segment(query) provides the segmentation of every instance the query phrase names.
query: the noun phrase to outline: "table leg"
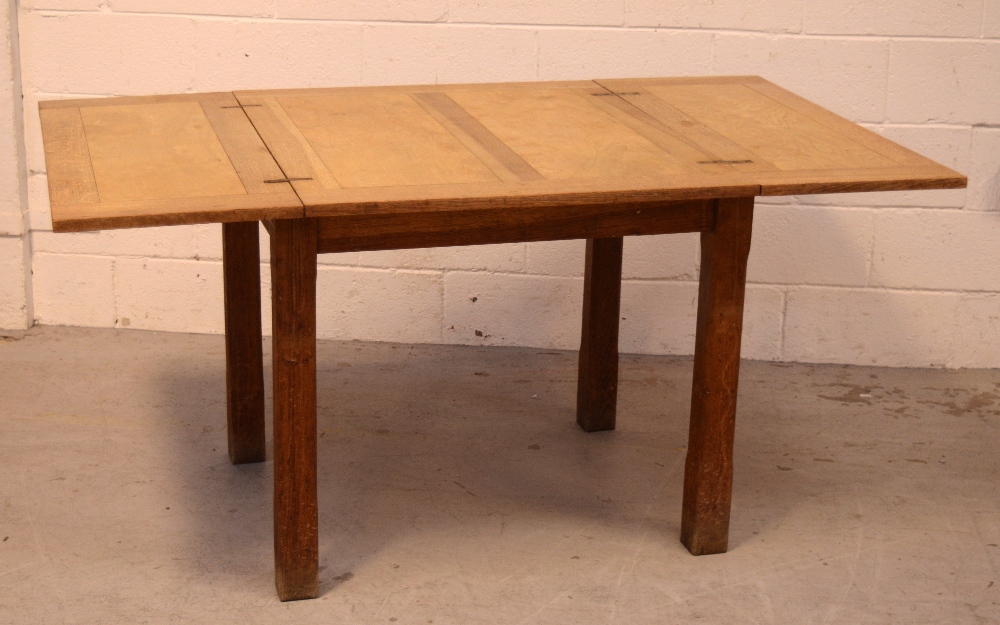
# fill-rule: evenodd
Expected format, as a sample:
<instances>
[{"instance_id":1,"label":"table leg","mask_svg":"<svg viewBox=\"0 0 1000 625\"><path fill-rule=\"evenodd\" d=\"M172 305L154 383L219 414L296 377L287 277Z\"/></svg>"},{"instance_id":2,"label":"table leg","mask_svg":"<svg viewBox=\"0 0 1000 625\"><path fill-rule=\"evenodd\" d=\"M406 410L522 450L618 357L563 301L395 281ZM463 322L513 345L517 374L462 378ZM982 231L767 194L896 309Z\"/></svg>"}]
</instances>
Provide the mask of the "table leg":
<instances>
[{"instance_id":1,"label":"table leg","mask_svg":"<svg viewBox=\"0 0 1000 625\"><path fill-rule=\"evenodd\" d=\"M577 405L577 422L584 431L590 432L615 429L618 376L618 343L623 241L622 237L607 238L587 239L586 251L583 316L579 363Z\"/></svg>"},{"instance_id":2,"label":"table leg","mask_svg":"<svg viewBox=\"0 0 1000 625\"><path fill-rule=\"evenodd\" d=\"M265 412L261 321L260 264L258 222L222 223L226 362L226 388L228 443L229 456L233 464L265 461Z\"/></svg>"},{"instance_id":3,"label":"table leg","mask_svg":"<svg viewBox=\"0 0 1000 625\"><path fill-rule=\"evenodd\" d=\"M276 585L281 601L318 597L318 550L316 388L316 313L317 231L315 219L274 220L271 236L272 307L273 313L274 439L274 530Z\"/></svg>"},{"instance_id":4,"label":"table leg","mask_svg":"<svg viewBox=\"0 0 1000 625\"><path fill-rule=\"evenodd\" d=\"M750 246L754 201L752 197L718 200L716 229L701 234L701 260L690 428L684 485L681 541L693 555L721 553L727 551L733 472L732 461L747 260Z\"/></svg>"}]
</instances>

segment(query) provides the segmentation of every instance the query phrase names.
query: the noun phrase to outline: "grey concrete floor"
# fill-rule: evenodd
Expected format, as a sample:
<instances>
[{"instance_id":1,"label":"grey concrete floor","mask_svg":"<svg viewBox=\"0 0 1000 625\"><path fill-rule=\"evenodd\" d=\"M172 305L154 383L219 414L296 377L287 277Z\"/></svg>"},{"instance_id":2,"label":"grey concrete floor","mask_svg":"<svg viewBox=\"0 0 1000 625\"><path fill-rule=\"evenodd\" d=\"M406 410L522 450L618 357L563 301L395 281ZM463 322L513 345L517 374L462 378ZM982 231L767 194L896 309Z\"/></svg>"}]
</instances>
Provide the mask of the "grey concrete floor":
<instances>
[{"instance_id":1,"label":"grey concrete floor","mask_svg":"<svg viewBox=\"0 0 1000 625\"><path fill-rule=\"evenodd\" d=\"M320 599L280 604L272 586L271 463L233 467L226 455L223 338L216 336L40 326L17 340L0 340L0 623L528 623L1000 623L999 371L914 370L744 362L739 400L730 552L693 558L678 542L691 367L690 358L623 356L617 432L585 435L574 423L576 353L529 349L321 342L319 347Z\"/></svg>"}]
</instances>

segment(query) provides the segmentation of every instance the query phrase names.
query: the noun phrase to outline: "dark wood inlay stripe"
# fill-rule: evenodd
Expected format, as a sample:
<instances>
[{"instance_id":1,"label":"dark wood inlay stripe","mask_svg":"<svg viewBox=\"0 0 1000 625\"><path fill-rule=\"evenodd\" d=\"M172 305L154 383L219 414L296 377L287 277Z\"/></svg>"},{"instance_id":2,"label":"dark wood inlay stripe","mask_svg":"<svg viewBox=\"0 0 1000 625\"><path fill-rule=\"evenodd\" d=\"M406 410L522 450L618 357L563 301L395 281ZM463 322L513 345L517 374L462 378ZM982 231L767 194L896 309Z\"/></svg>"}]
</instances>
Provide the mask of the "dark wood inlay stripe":
<instances>
[{"instance_id":1,"label":"dark wood inlay stripe","mask_svg":"<svg viewBox=\"0 0 1000 625\"><path fill-rule=\"evenodd\" d=\"M533 181L546 179L541 174L445 93L441 92L414 93L414 96L433 108L448 119L459 129L476 142L494 158L522 181Z\"/></svg>"},{"instance_id":2,"label":"dark wood inlay stripe","mask_svg":"<svg viewBox=\"0 0 1000 625\"><path fill-rule=\"evenodd\" d=\"M626 92L620 91L616 93L617 98L608 98L607 102L646 124L660 131L668 134L695 148L709 157L703 164L750 165L752 170L769 171L777 169L750 151L704 125L694 118L640 87ZM594 82L608 90L614 91L596 81Z\"/></svg>"}]
</instances>

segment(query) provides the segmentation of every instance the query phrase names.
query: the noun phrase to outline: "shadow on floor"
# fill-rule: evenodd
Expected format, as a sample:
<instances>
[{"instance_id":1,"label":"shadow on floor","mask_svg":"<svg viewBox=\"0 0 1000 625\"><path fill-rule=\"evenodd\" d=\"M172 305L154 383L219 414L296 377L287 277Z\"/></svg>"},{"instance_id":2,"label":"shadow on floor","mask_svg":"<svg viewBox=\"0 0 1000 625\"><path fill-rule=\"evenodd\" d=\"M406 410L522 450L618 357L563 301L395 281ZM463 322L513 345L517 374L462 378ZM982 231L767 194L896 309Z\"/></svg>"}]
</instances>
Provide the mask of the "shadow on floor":
<instances>
[{"instance_id":1,"label":"shadow on floor","mask_svg":"<svg viewBox=\"0 0 1000 625\"><path fill-rule=\"evenodd\" d=\"M689 557L678 542L690 381L690 358L623 356L617 431L586 434L575 425L576 352L515 348L418 346L349 342L320 342L318 354L318 399L321 592L329 591L400 536L434 525L454 528L501 519L541 517L555 524L566 517L582 523L617 524L623 532L647 531L676 546L679 557ZM220 337L200 366L167 366L160 379L163 408L183 417L190 427L163 427L162 438L178 448L178 480L187 485L179 491L190 509L198 511L194 535L211 536L203 562L215 575L270 564L271 510L270 354L265 352L269 451L266 465L228 466L225 452L224 359ZM785 512L822 489L822 483L801 472L792 479L772 470L756 472L761 445L784 446L779 433L769 430L765 436L754 425L763 406L749 405L742 393L737 448L736 513L729 547L736 550L749 535L778 523ZM745 386L760 389L753 362L744 370ZM192 446L191 436L213 443Z\"/></svg>"}]
</instances>

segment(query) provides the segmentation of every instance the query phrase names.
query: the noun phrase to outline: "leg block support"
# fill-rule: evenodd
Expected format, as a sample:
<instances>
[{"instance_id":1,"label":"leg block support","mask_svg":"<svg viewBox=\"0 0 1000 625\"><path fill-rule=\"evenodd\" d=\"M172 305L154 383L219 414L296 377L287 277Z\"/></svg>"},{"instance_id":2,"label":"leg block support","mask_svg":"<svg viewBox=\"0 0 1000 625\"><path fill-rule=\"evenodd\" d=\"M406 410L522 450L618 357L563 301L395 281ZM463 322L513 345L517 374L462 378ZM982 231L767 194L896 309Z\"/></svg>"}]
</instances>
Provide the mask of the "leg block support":
<instances>
[{"instance_id":1,"label":"leg block support","mask_svg":"<svg viewBox=\"0 0 1000 625\"><path fill-rule=\"evenodd\" d=\"M314 598L318 596L317 428L316 415L316 317L317 229L314 219L274 220L271 236L272 305L273 309L274 445L274 531L276 586L281 601Z\"/></svg>"},{"instance_id":2,"label":"leg block support","mask_svg":"<svg viewBox=\"0 0 1000 625\"><path fill-rule=\"evenodd\" d=\"M225 320L227 419L229 457L233 464L260 462L265 461L265 418L260 285L260 262L258 228L257 222L222 223L223 238L224 308Z\"/></svg>"},{"instance_id":3,"label":"leg block support","mask_svg":"<svg viewBox=\"0 0 1000 625\"><path fill-rule=\"evenodd\" d=\"M589 432L615 429L618 376L618 345L623 241L622 237L587 239L582 332L579 360L577 407L577 422L583 430Z\"/></svg>"},{"instance_id":4,"label":"leg block support","mask_svg":"<svg viewBox=\"0 0 1000 625\"><path fill-rule=\"evenodd\" d=\"M693 555L721 553L727 551L733 474L733 448L747 260L750 246L754 198L719 199L715 230L701 233L701 263L689 441L685 469L681 540Z\"/></svg>"}]
</instances>

